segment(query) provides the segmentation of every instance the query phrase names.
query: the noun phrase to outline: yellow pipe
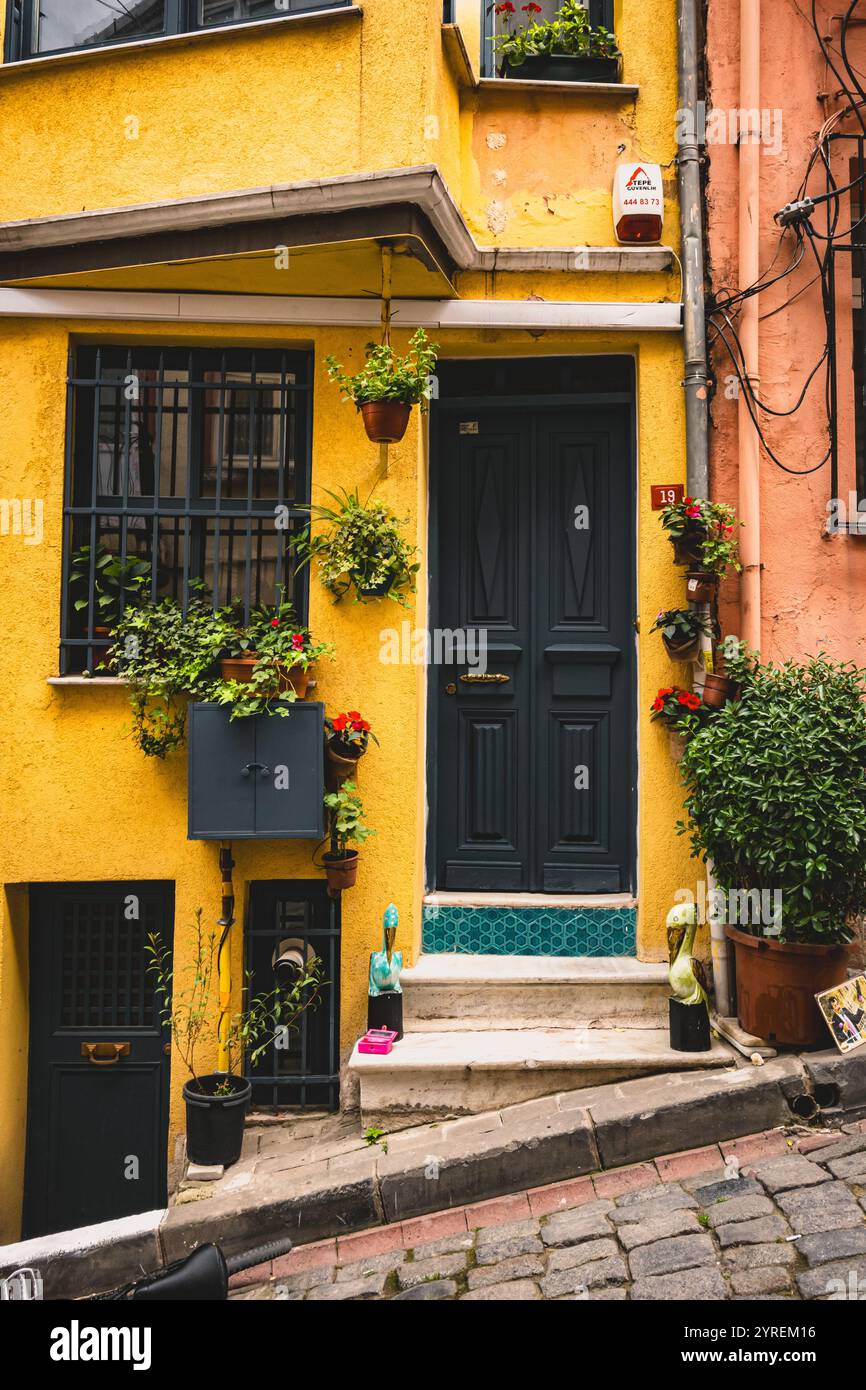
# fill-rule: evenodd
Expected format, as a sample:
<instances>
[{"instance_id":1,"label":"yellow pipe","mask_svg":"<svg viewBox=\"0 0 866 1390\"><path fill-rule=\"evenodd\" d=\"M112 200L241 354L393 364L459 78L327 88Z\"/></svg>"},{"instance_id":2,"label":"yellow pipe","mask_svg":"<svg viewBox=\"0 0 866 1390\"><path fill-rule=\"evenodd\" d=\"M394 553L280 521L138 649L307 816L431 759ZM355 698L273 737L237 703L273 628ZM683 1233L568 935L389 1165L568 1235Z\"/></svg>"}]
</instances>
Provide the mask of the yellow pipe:
<instances>
[{"instance_id":1,"label":"yellow pipe","mask_svg":"<svg viewBox=\"0 0 866 1390\"><path fill-rule=\"evenodd\" d=\"M218 1071L228 1072L230 1067L229 1039L231 998L232 994L231 959L229 940L231 927L234 921L234 892L232 878L233 861L230 842L220 842L220 866L222 881L222 916L218 924L223 929L218 952L219 992L220 1015L218 1029L219 1044L218 1059Z\"/></svg>"}]
</instances>

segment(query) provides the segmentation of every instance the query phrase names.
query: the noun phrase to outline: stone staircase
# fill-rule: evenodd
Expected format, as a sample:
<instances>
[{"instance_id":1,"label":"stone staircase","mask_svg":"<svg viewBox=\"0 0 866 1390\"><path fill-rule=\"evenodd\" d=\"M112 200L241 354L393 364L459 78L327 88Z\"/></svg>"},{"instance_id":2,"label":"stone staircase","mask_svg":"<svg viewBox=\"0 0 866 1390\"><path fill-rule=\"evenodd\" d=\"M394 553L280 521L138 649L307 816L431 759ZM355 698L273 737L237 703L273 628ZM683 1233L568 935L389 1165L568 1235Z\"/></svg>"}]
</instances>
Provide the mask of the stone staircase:
<instances>
[{"instance_id":1,"label":"stone staircase","mask_svg":"<svg viewBox=\"0 0 866 1390\"><path fill-rule=\"evenodd\" d=\"M667 1022L667 967L630 958L542 957L446 954L421 955L416 966L403 972L405 1036L386 1057L354 1052L349 1066L359 1082L363 1122L389 1131L426 1121L493 1110L533 1098L662 1072L732 1065L735 1054L715 1039L710 1053L686 1054L670 1049Z\"/></svg>"}]
</instances>

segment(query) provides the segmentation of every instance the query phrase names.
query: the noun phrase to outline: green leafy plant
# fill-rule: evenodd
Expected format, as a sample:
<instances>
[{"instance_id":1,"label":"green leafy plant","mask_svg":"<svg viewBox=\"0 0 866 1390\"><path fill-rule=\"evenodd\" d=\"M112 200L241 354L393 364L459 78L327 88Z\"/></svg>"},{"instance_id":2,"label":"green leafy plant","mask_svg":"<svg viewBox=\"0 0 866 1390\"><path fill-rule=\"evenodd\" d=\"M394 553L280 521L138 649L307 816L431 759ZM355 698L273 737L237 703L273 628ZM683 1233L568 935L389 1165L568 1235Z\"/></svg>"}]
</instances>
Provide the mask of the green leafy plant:
<instances>
[{"instance_id":1,"label":"green leafy plant","mask_svg":"<svg viewBox=\"0 0 866 1390\"><path fill-rule=\"evenodd\" d=\"M713 632L712 623L698 611L677 609L661 611L657 616L650 631L661 631L668 642L676 644L692 644L698 641L702 635L712 636Z\"/></svg>"},{"instance_id":2,"label":"green leafy plant","mask_svg":"<svg viewBox=\"0 0 866 1390\"><path fill-rule=\"evenodd\" d=\"M232 1090L228 1083L207 1093L200 1080L199 1049L205 1046L212 1055L222 1038L229 1056L229 1077L232 1073L234 1059L254 1064L274 1039L276 1032L295 1029L302 1014L318 1006L324 984L322 961L314 956L301 965L292 986L252 995L252 976L248 973L243 992L243 1008L221 1017L216 996L218 986L220 949L224 939L202 925L203 910L198 908L191 931L192 951L189 963L182 969L180 981L174 969L172 951L158 934L149 934L145 946L164 1025L170 1029L174 1049L190 1076L193 1088L203 1093L220 1094Z\"/></svg>"},{"instance_id":3,"label":"green leafy plant","mask_svg":"<svg viewBox=\"0 0 866 1390\"><path fill-rule=\"evenodd\" d=\"M144 601L151 584L152 571L150 562L130 555L124 560L101 545L96 546L93 574L94 621L100 625L111 628L119 619L121 607L127 608ZM72 599L75 612L89 612L90 605L91 546L83 545L71 556L69 581L72 592L79 592L79 597Z\"/></svg>"},{"instance_id":4,"label":"green leafy plant","mask_svg":"<svg viewBox=\"0 0 866 1390\"><path fill-rule=\"evenodd\" d=\"M370 343L366 345L364 366L354 375L348 374L332 355L325 359L330 380L341 387L344 400L352 400L359 409L364 404L377 401L396 401L411 405L418 404L425 410L432 392L431 377L437 361L438 344L430 344L423 328L418 328L410 339L408 352L404 355L397 354L390 345Z\"/></svg>"},{"instance_id":5,"label":"green leafy plant","mask_svg":"<svg viewBox=\"0 0 866 1390\"><path fill-rule=\"evenodd\" d=\"M804 663L760 664L738 643L736 653L726 664L726 672L741 683L740 699L715 713L690 740L680 767L689 791L678 833L690 835L693 856L711 859L720 889L782 891L782 941L831 944L849 939L851 918L866 912L866 673L851 663L834 662L821 654Z\"/></svg>"},{"instance_id":6,"label":"green leafy plant","mask_svg":"<svg viewBox=\"0 0 866 1390\"><path fill-rule=\"evenodd\" d=\"M145 755L163 758L184 742L186 722L186 698L206 698L213 680L212 667L231 641L234 633L227 610L214 610L198 591L190 597L186 613L173 597L128 609L113 631L113 655L109 666L128 683L133 716L133 736Z\"/></svg>"},{"instance_id":7,"label":"green leafy plant","mask_svg":"<svg viewBox=\"0 0 866 1390\"><path fill-rule=\"evenodd\" d=\"M512 29L511 25L517 14L516 6L508 0L503 3L490 6L504 23L505 31L491 39L495 53L511 67L520 67L529 56L572 55L593 58L611 58L621 56L615 35L602 26L592 26L587 11L579 0L566 0L550 20L538 20L533 17L541 12L541 7L534 3L522 4L521 9L529 16L522 28Z\"/></svg>"},{"instance_id":8,"label":"green leafy plant","mask_svg":"<svg viewBox=\"0 0 866 1390\"><path fill-rule=\"evenodd\" d=\"M670 505L661 511L660 520L672 543L694 544L696 559L701 569L724 578L729 568L741 571L737 534L740 524L733 508L727 504L686 496L682 501Z\"/></svg>"},{"instance_id":9,"label":"green leafy plant","mask_svg":"<svg viewBox=\"0 0 866 1390\"><path fill-rule=\"evenodd\" d=\"M377 832L365 825L363 805L355 783L348 779L338 790L324 794L324 804L327 812L331 856L345 859L351 852L349 846L350 842L360 845Z\"/></svg>"},{"instance_id":10,"label":"green leafy plant","mask_svg":"<svg viewBox=\"0 0 866 1390\"><path fill-rule=\"evenodd\" d=\"M288 673L295 671L305 672L323 658L334 659L335 646L327 642L314 642L309 628L297 623L293 605L281 594L275 606L254 608L247 626L233 626L230 618L231 635L228 640L228 651L235 656L256 657L249 681L221 678L210 684L207 699L229 707L231 720L263 713L287 716L286 703L294 703L298 697L288 681Z\"/></svg>"},{"instance_id":11,"label":"green leafy plant","mask_svg":"<svg viewBox=\"0 0 866 1390\"><path fill-rule=\"evenodd\" d=\"M382 503L360 500L358 488L353 493L343 489L337 492L326 492L335 505L310 505L311 523L295 542L299 568L315 559L320 581L337 602L354 589L355 602L366 602L375 597L387 597L407 607L409 602L408 595L415 590L417 573L420 567L417 547L410 545L401 532L399 519ZM324 524L313 533L312 521Z\"/></svg>"}]
</instances>

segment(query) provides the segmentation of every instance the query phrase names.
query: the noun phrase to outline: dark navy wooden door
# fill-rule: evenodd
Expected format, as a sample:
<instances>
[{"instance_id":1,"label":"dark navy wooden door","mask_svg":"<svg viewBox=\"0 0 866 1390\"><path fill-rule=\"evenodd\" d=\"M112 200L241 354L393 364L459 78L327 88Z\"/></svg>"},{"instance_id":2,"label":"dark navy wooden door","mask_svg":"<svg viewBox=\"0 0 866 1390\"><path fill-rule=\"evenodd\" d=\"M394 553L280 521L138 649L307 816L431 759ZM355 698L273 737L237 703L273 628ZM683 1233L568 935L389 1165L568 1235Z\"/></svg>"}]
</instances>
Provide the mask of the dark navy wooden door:
<instances>
[{"instance_id":1,"label":"dark navy wooden door","mask_svg":"<svg viewBox=\"0 0 866 1390\"><path fill-rule=\"evenodd\" d=\"M30 1030L28 1132L24 1212L24 1237L41 1235L164 1207L167 1191L166 1160L170 1059L144 943L152 932L172 947L174 885L165 882L60 884L32 887L30 895Z\"/></svg>"},{"instance_id":2,"label":"dark navy wooden door","mask_svg":"<svg viewBox=\"0 0 866 1390\"><path fill-rule=\"evenodd\" d=\"M432 487L434 554L430 561L434 625L451 636L438 650L454 660L429 668L435 704L431 767L435 838L432 886L445 890L614 893L632 890L635 827L634 710L634 555L632 414L629 406L510 405L506 401L438 406ZM481 635L486 635L486 669L481 671L477 655ZM464 649L453 634L466 634Z\"/></svg>"}]
</instances>

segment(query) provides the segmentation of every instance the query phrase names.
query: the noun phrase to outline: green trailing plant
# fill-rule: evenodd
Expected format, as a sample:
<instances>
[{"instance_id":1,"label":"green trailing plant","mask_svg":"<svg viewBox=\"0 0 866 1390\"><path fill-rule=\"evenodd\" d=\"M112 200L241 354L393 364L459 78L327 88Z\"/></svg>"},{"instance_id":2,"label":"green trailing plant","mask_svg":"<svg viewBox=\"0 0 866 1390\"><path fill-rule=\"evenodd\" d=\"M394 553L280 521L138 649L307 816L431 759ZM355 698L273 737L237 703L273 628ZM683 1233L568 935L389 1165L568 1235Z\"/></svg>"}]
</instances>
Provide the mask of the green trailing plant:
<instances>
[{"instance_id":1,"label":"green trailing plant","mask_svg":"<svg viewBox=\"0 0 866 1390\"><path fill-rule=\"evenodd\" d=\"M761 664L739 643L736 652L726 663L726 673L741 684L740 698L714 714L690 740L680 766L688 792L679 832L690 836L693 856L712 860L715 879L722 890L782 891L782 941L831 944L848 940L851 920L866 910L866 670L819 655L803 663Z\"/></svg>"},{"instance_id":2,"label":"green trailing plant","mask_svg":"<svg viewBox=\"0 0 866 1390\"><path fill-rule=\"evenodd\" d=\"M512 68L520 67L528 58L538 56L568 55L589 58L615 58L621 56L615 34L603 27L591 25L588 13L579 0L566 0L550 20L539 20L534 17L541 13L541 7L533 2L519 6L529 17L521 28L511 28L518 12L516 6L509 0L505 2L491 6L504 25L504 31L491 40L495 54Z\"/></svg>"},{"instance_id":3,"label":"green trailing plant","mask_svg":"<svg viewBox=\"0 0 866 1390\"><path fill-rule=\"evenodd\" d=\"M327 813L331 856L344 859L352 852L349 848L350 843L360 845L377 832L364 824L363 804L354 781L348 780L337 790L325 794L324 803Z\"/></svg>"},{"instance_id":4,"label":"green trailing plant","mask_svg":"<svg viewBox=\"0 0 866 1390\"><path fill-rule=\"evenodd\" d=\"M407 607L410 595L415 591L417 573L420 567L417 547L410 544L402 533L400 520L382 503L368 500L362 504L357 487L353 493L343 489L327 493L334 505L313 505L309 507L311 522L294 544L299 568L315 559L319 580L337 602L354 589L354 601L364 603L375 597L387 597ZM312 522L321 523L314 532Z\"/></svg>"},{"instance_id":5,"label":"green trailing plant","mask_svg":"<svg viewBox=\"0 0 866 1390\"><path fill-rule=\"evenodd\" d=\"M388 343L383 344L367 343L365 350L365 363L356 374L348 374L333 356L327 356L325 360L330 380L341 388L344 400L352 400L358 409L364 404L380 401L395 401L411 405L419 404L424 411L432 393L432 378L438 355L438 344L430 343L424 330L419 327L411 337L407 354L397 354Z\"/></svg>"},{"instance_id":6,"label":"green trailing plant","mask_svg":"<svg viewBox=\"0 0 866 1390\"><path fill-rule=\"evenodd\" d=\"M229 1077L233 1072L233 1061L254 1065L279 1032L287 1033L295 1029L302 1014L319 1006L324 981L322 960L314 956L301 965L290 988L279 987L253 995L251 974L247 973L241 1009L221 1016L218 1001L219 957L222 937L202 925L203 911L198 908L190 935L192 950L189 962L177 978L171 950L158 934L150 933L145 944L149 973L153 976L161 1017L172 1038L173 1048L190 1077L192 1088L204 1092L198 1059L199 1049L207 1048L212 1057L221 1037L229 1056ZM232 1089L228 1081L207 1094L229 1094Z\"/></svg>"},{"instance_id":7,"label":"green trailing plant","mask_svg":"<svg viewBox=\"0 0 866 1390\"><path fill-rule=\"evenodd\" d=\"M124 560L100 544L96 548L93 575L93 608L95 624L113 628L120 616L121 608L129 608L146 600L151 583L152 571L150 562L130 555ZM72 599L75 612L88 613L90 606L91 546L83 545L71 556L69 581L72 592L80 595Z\"/></svg>"},{"instance_id":8,"label":"green trailing plant","mask_svg":"<svg viewBox=\"0 0 866 1390\"><path fill-rule=\"evenodd\" d=\"M724 579L729 569L740 571L742 567L739 558L738 530L741 525L733 508L727 504L686 496L682 501L670 505L661 511L660 520L671 542L694 546L697 567Z\"/></svg>"},{"instance_id":9,"label":"green trailing plant","mask_svg":"<svg viewBox=\"0 0 866 1390\"><path fill-rule=\"evenodd\" d=\"M185 615L176 599L166 598L129 609L114 629L111 668L128 683L133 716L133 736L145 755L163 758L183 743L186 725L186 702L189 697L205 699L213 683L213 665L232 640L233 631L227 610L214 610L198 590L191 595Z\"/></svg>"}]
</instances>

